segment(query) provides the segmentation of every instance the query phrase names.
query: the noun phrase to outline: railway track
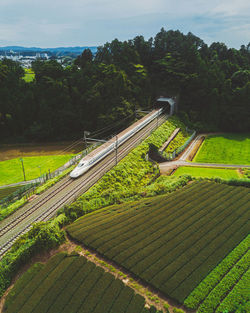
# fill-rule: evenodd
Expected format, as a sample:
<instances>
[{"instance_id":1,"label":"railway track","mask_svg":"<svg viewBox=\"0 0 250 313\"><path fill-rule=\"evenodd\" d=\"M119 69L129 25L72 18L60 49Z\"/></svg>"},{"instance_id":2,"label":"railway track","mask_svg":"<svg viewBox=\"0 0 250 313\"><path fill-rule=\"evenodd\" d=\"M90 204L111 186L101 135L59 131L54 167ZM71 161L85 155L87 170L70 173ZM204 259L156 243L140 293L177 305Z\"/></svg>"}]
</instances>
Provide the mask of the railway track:
<instances>
[{"instance_id":1,"label":"railway track","mask_svg":"<svg viewBox=\"0 0 250 313\"><path fill-rule=\"evenodd\" d=\"M0 230L0 259L20 236L25 233L31 228L33 223L41 221L47 221L56 214L57 210L64 205L72 202L81 194L90 188L94 184L109 170L114 166L114 162L115 156L113 152L86 173L76 180L73 180L67 177L54 186L33 204L26 209L19 213L18 212L14 213ZM123 144L118 150L118 160L120 161L131 150L151 132L156 128L156 119ZM166 120L166 116L161 116L157 122L157 126L161 124Z\"/></svg>"}]
</instances>

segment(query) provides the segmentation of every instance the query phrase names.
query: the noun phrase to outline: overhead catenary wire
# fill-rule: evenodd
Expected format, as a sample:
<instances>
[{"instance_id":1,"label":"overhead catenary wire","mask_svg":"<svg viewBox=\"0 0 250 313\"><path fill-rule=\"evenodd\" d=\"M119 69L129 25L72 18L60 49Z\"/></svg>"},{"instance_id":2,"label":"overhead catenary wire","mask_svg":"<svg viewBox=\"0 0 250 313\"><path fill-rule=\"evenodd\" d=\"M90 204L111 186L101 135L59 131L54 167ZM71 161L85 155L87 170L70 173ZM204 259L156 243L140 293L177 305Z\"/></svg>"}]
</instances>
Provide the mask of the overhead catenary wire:
<instances>
[{"instance_id":1,"label":"overhead catenary wire","mask_svg":"<svg viewBox=\"0 0 250 313\"><path fill-rule=\"evenodd\" d=\"M104 127L94 132L91 132L91 136L99 136L106 133L111 130L118 127L118 126L122 124L127 120L133 116L134 116L134 112L130 114L123 119L116 122L111 125ZM67 151L72 150L75 146L81 144L79 143L83 143L83 138L79 138L71 144L60 151L55 155L53 156L61 155L65 154ZM36 167L48 167L51 162L51 160L47 160L47 161L41 163ZM106 136L102 139L107 140L108 140L112 138L114 135L114 134L111 136ZM28 176L30 172L31 174L31 170L32 169L28 170L25 169L26 176ZM118 129L117 128L116 133L117 133L124 129L124 127L122 127Z\"/></svg>"}]
</instances>

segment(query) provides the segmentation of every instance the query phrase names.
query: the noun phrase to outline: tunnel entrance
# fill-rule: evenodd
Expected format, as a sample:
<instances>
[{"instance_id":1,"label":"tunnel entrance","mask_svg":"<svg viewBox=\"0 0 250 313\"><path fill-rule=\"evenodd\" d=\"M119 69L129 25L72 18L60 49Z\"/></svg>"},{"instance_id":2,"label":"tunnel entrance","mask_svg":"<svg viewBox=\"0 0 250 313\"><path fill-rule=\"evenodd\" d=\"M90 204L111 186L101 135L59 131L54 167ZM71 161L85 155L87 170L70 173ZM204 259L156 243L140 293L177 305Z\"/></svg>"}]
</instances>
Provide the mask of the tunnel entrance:
<instances>
[{"instance_id":1,"label":"tunnel entrance","mask_svg":"<svg viewBox=\"0 0 250 313\"><path fill-rule=\"evenodd\" d=\"M165 112L170 115L170 116L174 114L176 101L175 98L165 97L161 96L156 99L155 106L156 108L163 107Z\"/></svg>"}]
</instances>

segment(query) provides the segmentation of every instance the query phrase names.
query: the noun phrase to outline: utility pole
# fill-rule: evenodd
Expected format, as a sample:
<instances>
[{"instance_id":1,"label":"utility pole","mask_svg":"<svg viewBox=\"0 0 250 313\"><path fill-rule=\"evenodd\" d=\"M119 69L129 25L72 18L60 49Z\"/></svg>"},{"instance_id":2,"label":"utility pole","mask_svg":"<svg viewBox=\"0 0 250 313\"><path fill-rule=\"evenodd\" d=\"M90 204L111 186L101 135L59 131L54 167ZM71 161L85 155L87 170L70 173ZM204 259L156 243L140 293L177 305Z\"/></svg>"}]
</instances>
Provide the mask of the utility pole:
<instances>
[{"instance_id":1,"label":"utility pole","mask_svg":"<svg viewBox=\"0 0 250 313\"><path fill-rule=\"evenodd\" d=\"M20 158L21 164L22 162L22 167L23 171L24 181L26 181L25 172L23 162L23 158Z\"/></svg>"},{"instance_id":2,"label":"utility pole","mask_svg":"<svg viewBox=\"0 0 250 313\"><path fill-rule=\"evenodd\" d=\"M40 170L40 178L42 175L41 170L41 166L38 166L38 167Z\"/></svg>"},{"instance_id":3,"label":"utility pole","mask_svg":"<svg viewBox=\"0 0 250 313\"><path fill-rule=\"evenodd\" d=\"M116 134L116 140L115 144L116 156L115 155L116 159L116 166L118 162L118 137Z\"/></svg>"},{"instance_id":4,"label":"utility pole","mask_svg":"<svg viewBox=\"0 0 250 313\"><path fill-rule=\"evenodd\" d=\"M159 120L159 110L157 113L157 121L156 125L157 123L156 128L158 128Z\"/></svg>"},{"instance_id":5,"label":"utility pole","mask_svg":"<svg viewBox=\"0 0 250 313\"><path fill-rule=\"evenodd\" d=\"M84 139L83 137L84 142L84 146L85 150L87 147L87 143L86 136L90 134L90 132L86 131L84 131Z\"/></svg>"}]
</instances>

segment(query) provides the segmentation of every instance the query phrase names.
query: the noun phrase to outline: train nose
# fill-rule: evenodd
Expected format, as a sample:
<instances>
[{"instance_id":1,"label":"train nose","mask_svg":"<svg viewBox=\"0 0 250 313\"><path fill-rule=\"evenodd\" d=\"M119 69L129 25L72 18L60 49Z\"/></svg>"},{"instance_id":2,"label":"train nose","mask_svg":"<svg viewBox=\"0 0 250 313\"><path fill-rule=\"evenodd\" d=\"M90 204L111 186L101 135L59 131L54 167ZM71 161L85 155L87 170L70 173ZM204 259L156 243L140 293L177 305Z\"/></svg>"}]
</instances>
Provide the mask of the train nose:
<instances>
[{"instance_id":1,"label":"train nose","mask_svg":"<svg viewBox=\"0 0 250 313\"><path fill-rule=\"evenodd\" d=\"M76 172L72 171L70 174L70 177L72 178L76 178L80 175Z\"/></svg>"}]
</instances>

